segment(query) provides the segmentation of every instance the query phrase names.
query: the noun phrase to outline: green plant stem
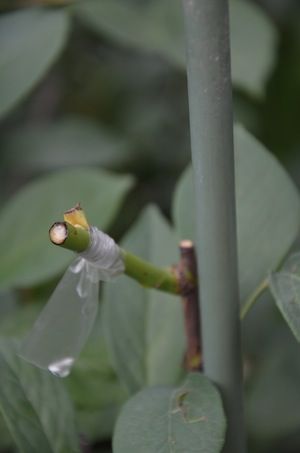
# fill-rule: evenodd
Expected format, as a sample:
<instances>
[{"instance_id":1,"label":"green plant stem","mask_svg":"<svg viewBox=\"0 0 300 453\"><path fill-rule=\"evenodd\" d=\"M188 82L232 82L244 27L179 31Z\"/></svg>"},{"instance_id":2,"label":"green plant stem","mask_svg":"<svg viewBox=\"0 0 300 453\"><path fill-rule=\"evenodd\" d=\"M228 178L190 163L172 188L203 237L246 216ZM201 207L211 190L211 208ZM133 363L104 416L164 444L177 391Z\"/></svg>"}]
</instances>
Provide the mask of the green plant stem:
<instances>
[{"instance_id":1,"label":"green plant stem","mask_svg":"<svg viewBox=\"0 0 300 453\"><path fill-rule=\"evenodd\" d=\"M176 294L180 294L180 283L175 269L169 268L162 268L158 267L123 249L120 248L125 267L124 273L137 281L143 286L158 289L169 293ZM90 243L90 235L89 230L74 226L67 222L55 222L52 226L49 231L51 241L56 245L60 246L79 253L87 249ZM195 284L194 277L187 271L185 275L186 280L192 284Z\"/></svg>"},{"instance_id":2,"label":"green plant stem","mask_svg":"<svg viewBox=\"0 0 300 453\"><path fill-rule=\"evenodd\" d=\"M137 281L143 286L157 289L174 294L179 294L180 290L179 283L175 272L171 269L157 267L135 255L121 248L121 251L125 267L125 274Z\"/></svg>"},{"instance_id":3,"label":"green plant stem","mask_svg":"<svg viewBox=\"0 0 300 453\"><path fill-rule=\"evenodd\" d=\"M188 86L193 167L195 179L197 227L197 243L200 289L204 372L218 387L221 393L227 420L227 431L223 453L244 453L246 449L244 432L242 371L237 262L235 199L233 139L232 96L230 65L228 10L228 0L183 0L186 37Z\"/></svg>"},{"instance_id":4,"label":"green plant stem","mask_svg":"<svg viewBox=\"0 0 300 453\"><path fill-rule=\"evenodd\" d=\"M268 283L268 279L264 279L260 284L253 292L242 307L240 311L240 319L243 320L249 311L253 306L263 292L267 289L269 285Z\"/></svg>"}]
</instances>

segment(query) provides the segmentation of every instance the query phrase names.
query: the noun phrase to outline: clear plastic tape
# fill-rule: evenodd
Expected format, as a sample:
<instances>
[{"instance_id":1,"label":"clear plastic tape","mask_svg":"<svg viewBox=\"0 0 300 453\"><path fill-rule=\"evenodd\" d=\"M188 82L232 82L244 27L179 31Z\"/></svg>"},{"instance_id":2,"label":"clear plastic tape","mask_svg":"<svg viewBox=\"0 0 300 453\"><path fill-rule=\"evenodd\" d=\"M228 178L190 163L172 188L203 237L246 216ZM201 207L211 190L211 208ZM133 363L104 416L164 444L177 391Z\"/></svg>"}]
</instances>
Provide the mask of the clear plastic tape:
<instances>
[{"instance_id":1,"label":"clear plastic tape","mask_svg":"<svg viewBox=\"0 0 300 453\"><path fill-rule=\"evenodd\" d=\"M91 243L87 250L79 254L83 258L98 269L100 271L104 273L107 278L112 277L117 275L123 272L125 268L120 249L113 239L109 236L101 231L95 226L90 227Z\"/></svg>"},{"instance_id":2,"label":"clear plastic tape","mask_svg":"<svg viewBox=\"0 0 300 453\"><path fill-rule=\"evenodd\" d=\"M88 249L78 255L74 262L70 265L70 270L75 273L81 272L81 277L77 286L78 294L83 296L86 292L87 279L95 283L101 280L107 281L113 277L123 273L125 268L120 249L113 239L109 236L101 231L96 227L92 226L90 229L91 243Z\"/></svg>"},{"instance_id":3,"label":"clear plastic tape","mask_svg":"<svg viewBox=\"0 0 300 453\"><path fill-rule=\"evenodd\" d=\"M27 361L43 369L47 369L52 373L63 378L68 375L74 362L78 357L88 338L94 324L97 313L98 305L98 296L99 284L86 279L82 285L84 285L84 294L79 292L78 289L83 274L71 272L70 266L61 279L46 305L40 314L33 327L21 344L19 355Z\"/></svg>"},{"instance_id":4,"label":"clear plastic tape","mask_svg":"<svg viewBox=\"0 0 300 453\"><path fill-rule=\"evenodd\" d=\"M79 255L68 268L52 295L46 306L35 323L32 330L25 339L20 350L21 357L39 367L47 369L52 373L58 376L63 377L68 375L75 360L79 355L91 331L97 314L99 281L109 279L123 272L124 265L120 249L113 239L95 227L90 227L91 244L87 250Z\"/></svg>"}]
</instances>

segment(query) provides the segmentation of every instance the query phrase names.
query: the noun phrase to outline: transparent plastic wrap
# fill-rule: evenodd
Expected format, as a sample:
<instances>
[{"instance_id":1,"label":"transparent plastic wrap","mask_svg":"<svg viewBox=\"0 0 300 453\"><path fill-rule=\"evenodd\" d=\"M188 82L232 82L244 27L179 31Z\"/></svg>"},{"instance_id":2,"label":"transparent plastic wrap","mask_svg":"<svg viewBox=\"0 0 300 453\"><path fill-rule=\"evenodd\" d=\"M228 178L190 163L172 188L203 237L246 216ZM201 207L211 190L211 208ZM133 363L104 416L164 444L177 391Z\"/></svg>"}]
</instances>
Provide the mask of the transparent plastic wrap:
<instances>
[{"instance_id":1,"label":"transparent plastic wrap","mask_svg":"<svg viewBox=\"0 0 300 453\"><path fill-rule=\"evenodd\" d=\"M124 265L119 248L110 237L95 227L90 227L91 243L88 249L77 257L67 270L57 286L44 309L35 323L32 330L21 345L20 356L29 362L41 368L46 369L57 376L64 377L68 375L75 360L79 355L89 336L97 314L98 303L99 281L109 279L123 272Z\"/></svg>"}]
</instances>

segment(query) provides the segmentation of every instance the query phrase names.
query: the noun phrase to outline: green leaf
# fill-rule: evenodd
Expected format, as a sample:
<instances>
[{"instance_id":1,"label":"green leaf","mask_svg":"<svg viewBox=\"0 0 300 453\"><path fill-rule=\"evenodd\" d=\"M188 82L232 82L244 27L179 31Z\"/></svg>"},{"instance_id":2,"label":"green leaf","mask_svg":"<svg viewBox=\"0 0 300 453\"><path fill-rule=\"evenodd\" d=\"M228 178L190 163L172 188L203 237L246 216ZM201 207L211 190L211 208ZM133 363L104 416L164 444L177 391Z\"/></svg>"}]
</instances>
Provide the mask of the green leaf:
<instances>
[{"instance_id":1,"label":"green leaf","mask_svg":"<svg viewBox=\"0 0 300 453\"><path fill-rule=\"evenodd\" d=\"M50 124L46 123L41 125L36 124L18 129L18 133L8 136L2 145L2 151L5 156L5 162L7 166L14 167L17 161L21 168L32 171L49 170L65 167L84 165L120 166L126 160L130 157L128 143L112 134L104 128L94 122L79 118L73 117L65 117L65 118Z\"/></svg>"},{"instance_id":2,"label":"green leaf","mask_svg":"<svg viewBox=\"0 0 300 453\"><path fill-rule=\"evenodd\" d=\"M80 356L73 366L71 375L65 381L73 401L78 409L95 411L113 406L118 407L124 402L127 396L125 389L121 386L113 369L110 363L104 339L101 316L100 312L93 330L93 332Z\"/></svg>"},{"instance_id":3,"label":"green leaf","mask_svg":"<svg viewBox=\"0 0 300 453\"><path fill-rule=\"evenodd\" d=\"M76 410L76 417L80 432L92 442L101 439L106 439L112 436L113 428L120 408L127 398L127 393L118 380L116 375L110 364L101 326L101 313L99 313L92 334L80 356L73 366L71 375L62 382L66 385ZM41 304L37 303L25 304L13 307L8 313L3 313L3 300L1 300L0 334L5 337L10 336L19 337L25 334L32 325L41 309ZM9 438L0 412L0 448L9 447Z\"/></svg>"},{"instance_id":4,"label":"green leaf","mask_svg":"<svg viewBox=\"0 0 300 453\"><path fill-rule=\"evenodd\" d=\"M42 308L42 304L38 303L31 303L27 304L22 304L22 306L13 306L11 310L5 315L1 314L0 323L0 333L1 337L11 337L18 338L27 333L29 328L31 328ZM3 303L1 299L1 308Z\"/></svg>"},{"instance_id":5,"label":"green leaf","mask_svg":"<svg viewBox=\"0 0 300 453\"><path fill-rule=\"evenodd\" d=\"M1 15L0 20L0 96L1 100L0 109L0 117L9 112L34 86L44 75L61 52L66 40L68 32L68 17L63 10L39 9L28 9Z\"/></svg>"},{"instance_id":6,"label":"green leaf","mask_svg":"<svg viewBox=\"0 0 300 453\"><path fill-rule=\"evenodd\" d=\"M77 420L80 430L87 438L90 442L111 437L118 413L122 405L128 396L126 391L121 385L109 361L107 350L103 336L103 330L101 326L101 313L99 313L93 332L79 358L75 363L71 374L65 381L71 397L76 408Z\"/></svg>"},{"instance_id":7,"label":"green leaf","mask_svg":"<svg viewBox=\"0 0 300 453\"><path fill-rule=\"evenodd\" d=\"M253 137L238 126L235 131L235 150L237 217L239 276L241 301L243 302L267 275L269 271L276 268L287 253L299 231L300 219L300 202L299 195L293 183L285 171L274 157ZM173 209L175 223L177 230L181 237L194 238L194 212L191 208L194 204L192 173L191 168L188 168L179 182L176 190Z\"/></svg>"},{"instance_id":8,"label":"green leaf","mask_svg":"<svg viewBox=\"0 0 300 453\"><path fill-rule=\"evenodd\" d=\"M263 95L264 91L264 87L270 73L273 68L275 62L277 42L277 36L276 29L262 9L250 2L242 0L233 0L230 6L231 47L233 81L236 86L240 87L257 96ZM253 64L249 65L250 60Z\"/></svg>"},{"instance_id":9,"label":"green leaf","mask_svg":"<svg viewBox=\"0 0 300 453\"><path fill-rule=\"evenodd\" d=\"M114 427L118 416L120 411L120 406L115 404L109 404L111 405L104 406L100 409L96 410L88 409L80 409L76 411L77 421L78 426L81 433L88 439L89 443L93 443L97 441L102 440L107 441L107 439L112 437ZM108 451L111 453L111 450Z\"/></svg>"},{"instance_id":10,"label":"green leaf","mask_svg":"<svg viewBox=\"0 0 300 453\"><path fill-rule=\"evenodd\" d=\"M128 176L117 176L103 171L91 169L70 169L51 174L28 184L13 197L0 214L0 245L2 258L0 265L0 287L21 286L29 286L50 278L62 271L68 264L72 258L72 254L51 244L48 235L49 228L53 222L62 219L63 212L73 206L78 202L82 203L91 224L96 225L103 229L107 228L116 214L121 202L132 184L132 179Z\"/></svg>"},{"instance_id":11,"label":"green leaf","mask_svg":"<svg viewBox=\"0 0 300 453\"><path fill-rule=\"evenodd\" d=\"M18 348L18 343L14 341L4 341L0 341L0 366L1 370L0 383L0 409L16 444L21 452L27 453L54 453L79 452L78 437L75 427L73 410L68 396L64 389L62 381L54 377L50 373L42 371L25 363L17 356Z\"/></svg>"},{"instance_id":12,"label":"green leaf","mask_svg":"<svg viewBox=\"0 0 300 453\"><path fill-rule=\"evenodd\" d=\"M114 405L119 407L125 400L127 395L125 390L120 384L108 360L107 351L102 338L98 347L88 344L73 368L71 374L66 383L73 401L77 408L81 409L98 410Z\"/></svg>"},{"instance_id":13,"label":"green leaf","mask_svg":"<svg viewBox=\"0 0 300 453\"><path fill-rule=\"evenodd\" d=\"M162 55L170 62L181 68L185 68L184 33L180 0L148 0L141 2L136 2L121 0L87 0L77 4L74 9L77 15L95 31L101 34L105 34L122 45L126 45ZM234 84L247 90L256 95L262 95L265 82L270 72L275 58L276 32L268 18L258 6L242 1L231 1L230 8L232 58L232 75ZM254 61L250 66L249 61Z\"/></svg>"},{"instance_id":14,"label":"green leaf","mask_svg":"<svg viewBox=\"0 0 300 453\"><path fill-rule=\"evenodd\" d=\"M265 447L263 451L275 451L275 445L286 445L286 439L293 433L297 433L300 425L300 403L299 384L300 378L299 345L290 334L285 325L279 325L278 320L268 338L269 345L262 344L260 347L264 349L264 353L259 362L255 360L249 364L252 377L247 387L246 402L245 406L248 432L252 439L262 442L272 442L269 449ZM299 451L299 439L292 439L297 442L297 446L293 444L294 451Z\"/></svg>"},{"instance_id":15,"label":"green leaf","mask_svg":"<svg viewBox=\"0 0 300 453\"><path fill-rule=\"evenodd\" d=\"M188 375L183 385L177 388L164 387L150 388L140 392L127 402L120 414L116 427L113 442L114 453L128 453L140 451L144 453L166 453L170 452L179 453L183 452L196 453L217 453L221 451L224 442L226 423L221 400L218 392L206 377L197 372Z\"/></svg>"},{"instance_id":16,"label":"green leaf","mask_svg":"<svg viewBox=\"0 0 300 453\"><path fill-rule=\"evenodd\" d=\"M12 439L11 435L4 420L0 409L0 447L1 451L12 451L12 448L14 443Z\"/></svg>"},{"instance_id":17,"label":"green leaf","mask_svg":"<svg viewBox=\"0 0 300 453\"><path fill-rule=\"evenodd\" d=\"M185 65L184 52L183 29L180 1L168 0L148 0L137 3L121 0L102 0L99 2L96 0L89 0L74 6L74 10L91 28L97 32L106 34L114 40L126 45L132 46L142 50L146 50L161 54L173 63L181 66Z\"/></svg>"},{"instance_id":18,"label":"green leaf","mask_svg":"<svg viewBox=\"0 0 300 453\"><path fill-rule=\"evenodd\" d=\"M126 276L119 276L113 284L107 284L105 290L103 313L103 321L107 342L114 366L120 379L125 383L130 392L134 392L146 385L163 385L176 383L181 373L184 356L185 346L184 329L181 303L177 297L152 289L147 290ZM177 250L177 244L173 232L156 208L148 207L142 214L121 245L128 250L157 265L168 266L178 261Z\"/></svg>"},{"instance_id":19,"label":"green leaf","mask_svg":"<svg viewBox=\"0 0 300 453\"><path fill-rule=\"evenodd\" d=\"M270 273L269 280L270 289L274 297L276 304L290 328L298 341L300 342L300 253L296 253L289 257L289 258L281 270L278 272Z\"/></svg>"}]
</instances>

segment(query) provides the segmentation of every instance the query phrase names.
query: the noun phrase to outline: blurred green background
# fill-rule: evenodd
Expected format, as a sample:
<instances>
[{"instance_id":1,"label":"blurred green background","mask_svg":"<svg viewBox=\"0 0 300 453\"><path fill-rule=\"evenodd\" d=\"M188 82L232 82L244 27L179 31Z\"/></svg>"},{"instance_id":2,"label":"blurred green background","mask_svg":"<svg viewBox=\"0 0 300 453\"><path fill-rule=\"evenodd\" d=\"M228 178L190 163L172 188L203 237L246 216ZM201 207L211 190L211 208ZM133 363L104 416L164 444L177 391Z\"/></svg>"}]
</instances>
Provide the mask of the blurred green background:
<instances>
[{"instance_id":1,"label":"blurred green background","mask_svg":"<svg viewBox=\"0 0 300 453\"><path fill-rule=\"evenodd\" d=\"M102 168L118 175L132 175L135 181L120 187L118 197L119 214L103 221L107 229L116 239L120 239L137 217L142 208L149 202L157 204L171 221L171 202L176 181L190 160L188 112L183 36L179 2L172 0L112 0L52 1L0 0L0 136L1 208L30 182L58 170L80 167ZM253 1L231 0L234 117L257 137L279 159L299 187L300 177L300 6L299 0L261 0ZM254 309L244 327L244 341L250 452L295 453L300 451L300 349L267 299ZM126 397L116 378L106 354L100 327L90 343L79 367L68 384L77 412L87 451L109 452L112 427L119 405ZM1 291L0 336L18 336L29 326L56 283L58 275L33 285L9 285ZM14 451L2 421L0 440L0 451ZM20 225L33 210L33 206L23 206L25 212L20 212ZM82 393L82 386L88 387L88 391ZM31 9L43 4L43 9Z\"/></svg>"}]
</instances>

